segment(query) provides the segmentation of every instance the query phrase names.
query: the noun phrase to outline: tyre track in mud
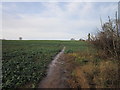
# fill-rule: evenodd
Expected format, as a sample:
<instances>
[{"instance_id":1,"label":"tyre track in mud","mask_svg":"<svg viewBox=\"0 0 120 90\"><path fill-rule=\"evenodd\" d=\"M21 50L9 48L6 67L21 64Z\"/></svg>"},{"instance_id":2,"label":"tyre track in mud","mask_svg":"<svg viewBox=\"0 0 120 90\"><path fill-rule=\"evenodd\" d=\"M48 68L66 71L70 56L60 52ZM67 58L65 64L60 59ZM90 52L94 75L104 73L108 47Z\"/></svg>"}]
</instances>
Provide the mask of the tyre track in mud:
<instances>
[{"instance_id":1,"label":"tyre track in mud","mask_svg":"<svg viewBox=\"0 0 120 90\"><path fill-rule=\"evenodd\" d=\"M64 72L65 74L65 71L63 67L64 67L64 59L63 55L65 50L65 47L64 47L61 52L58 53L54 59L50 64L47 71L47 76L44 78L43 79L39 84L38 88L68 88L67 84L66 83L66 78Z\"/></svg>"}]
</instances>

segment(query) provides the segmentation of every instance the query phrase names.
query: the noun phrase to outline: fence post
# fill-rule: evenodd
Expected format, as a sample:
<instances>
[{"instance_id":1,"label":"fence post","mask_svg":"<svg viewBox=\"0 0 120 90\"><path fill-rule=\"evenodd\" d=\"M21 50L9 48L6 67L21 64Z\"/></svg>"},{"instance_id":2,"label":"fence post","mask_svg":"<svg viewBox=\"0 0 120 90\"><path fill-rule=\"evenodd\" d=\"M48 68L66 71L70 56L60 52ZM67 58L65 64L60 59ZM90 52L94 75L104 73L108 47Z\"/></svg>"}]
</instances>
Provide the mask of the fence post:
<instances>
[{"instance_id":1,"label":"fence post","mask_svg":"<svg viewBox=\"0 0 120 90\"><path fill-rule=\"evenodd\" d=\"M91 39L90 32L88 35L88 41L92 40Z\"/></svg>"},{"instance_id":2,"label":"fence post","mask_svg":"<svg viewBox=\"0 0 120 90\"><path fill-rule=\"evenodd\" d=\"M120 35L120 0L118 3L118 20L119 24L118 22L119 26L118 24L118 31Z\"/></svg>"}]
</instances>

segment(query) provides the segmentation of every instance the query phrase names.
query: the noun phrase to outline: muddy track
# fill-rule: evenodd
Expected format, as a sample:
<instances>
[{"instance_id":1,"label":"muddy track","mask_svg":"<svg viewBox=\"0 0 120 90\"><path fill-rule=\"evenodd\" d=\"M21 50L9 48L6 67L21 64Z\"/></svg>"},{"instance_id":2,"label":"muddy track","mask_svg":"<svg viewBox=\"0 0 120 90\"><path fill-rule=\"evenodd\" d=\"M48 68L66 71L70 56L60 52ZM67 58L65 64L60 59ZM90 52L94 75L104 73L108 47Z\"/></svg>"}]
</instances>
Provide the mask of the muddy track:
<instances>
[{"instance_id":1,"label":"muddy track","mask_svg":"<svg viewBox=\"0 0 120 90\"><path fill-rule=\"evenodd\" d=\"M52 62L50 64L47 71L47 75L39 84L39 88L67 88L66 81L65 83L66 78L64 74L65 72L64 67L63 69L64 65L64 59L63 55L64 53L65 47L64 47L61 52L59 52Z\"/></svg>"}]
</instances>

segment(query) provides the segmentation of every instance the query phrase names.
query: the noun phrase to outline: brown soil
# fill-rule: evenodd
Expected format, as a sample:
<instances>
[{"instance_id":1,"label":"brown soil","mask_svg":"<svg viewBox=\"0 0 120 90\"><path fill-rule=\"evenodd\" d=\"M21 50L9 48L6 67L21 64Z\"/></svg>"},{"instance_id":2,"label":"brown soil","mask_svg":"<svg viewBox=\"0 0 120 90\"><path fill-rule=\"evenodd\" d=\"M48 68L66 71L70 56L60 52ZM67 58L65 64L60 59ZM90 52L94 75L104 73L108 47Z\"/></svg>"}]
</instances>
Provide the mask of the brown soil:
<instances>
[{"instance_id":1,"label":"brown soil","mask_svg":"<svg viewBox=\"0 0 120 90\"><path fill-rule=\"evenodd\" d=\"M67 79L66 75L66 71L64 67L65 63L64 60L64 54L65 46L63 49L55 58L51 63L49 66L48 70L47 71L47 75L39 84L39 88L69 88L69 86L67 84L66 79Z\"/></svg>"}]
</instances>

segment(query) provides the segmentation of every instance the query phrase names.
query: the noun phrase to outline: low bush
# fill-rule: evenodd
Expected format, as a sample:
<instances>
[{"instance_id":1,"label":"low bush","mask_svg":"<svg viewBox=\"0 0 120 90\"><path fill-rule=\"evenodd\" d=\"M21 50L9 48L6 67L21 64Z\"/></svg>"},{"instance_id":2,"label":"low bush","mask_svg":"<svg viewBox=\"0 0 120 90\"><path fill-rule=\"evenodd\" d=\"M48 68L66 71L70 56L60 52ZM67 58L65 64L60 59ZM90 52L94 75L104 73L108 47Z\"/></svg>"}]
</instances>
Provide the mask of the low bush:
<instances>
[{"instance_id":1,"label":"low bush","mask_svg":"<svg viewBox=\"0 0 120 90\"><path fill-rule=\"evenodd\" d=\"M117 87L115 88L119 87L119 83L117 82L119 82L118 71L118 64L111 61L103 61L101 63L100 61L99 70L98 76L97 74L94 78L94 81L97 85L97 87L101 87L105 88L106 87L113 88Z\"/></svg>"},{"instance_id":2,"label":"low bush","mask_svg":"<svg viewBox=\"0 0 120 90\"><path fill-rule=\"evenodd\" d=\"M109 21L105 23L101 26L101 28L97 34L96 36L92 37L91 41L95 46L96 47L100 50L103 50L108 57L113 57L117 59L120 59L120 33L118 33L118 21L116 20L111 20L109 17Z\"/></svg>"}]
</instances>

